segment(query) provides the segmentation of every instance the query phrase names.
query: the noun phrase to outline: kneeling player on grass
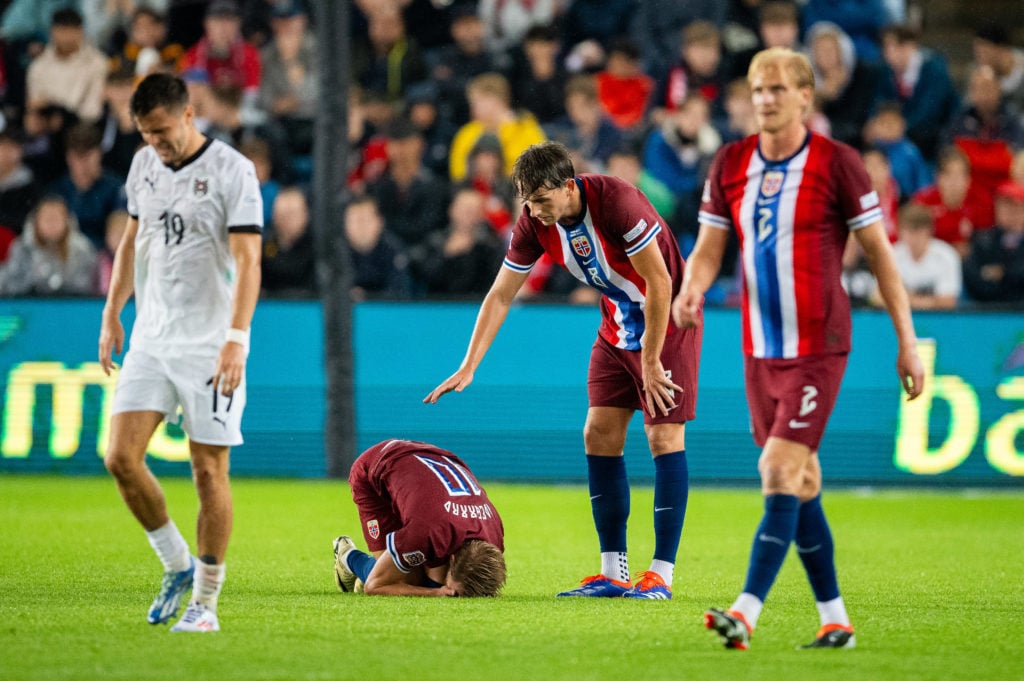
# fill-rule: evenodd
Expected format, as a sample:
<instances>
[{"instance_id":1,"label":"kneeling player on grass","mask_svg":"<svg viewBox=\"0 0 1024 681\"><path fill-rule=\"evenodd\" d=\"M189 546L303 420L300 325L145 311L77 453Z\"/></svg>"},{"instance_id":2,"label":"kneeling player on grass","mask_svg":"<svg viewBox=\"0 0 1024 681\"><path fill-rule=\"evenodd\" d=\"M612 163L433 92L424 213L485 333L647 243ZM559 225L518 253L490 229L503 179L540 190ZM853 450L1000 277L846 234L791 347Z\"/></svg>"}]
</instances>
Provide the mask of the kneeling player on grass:
<instances>
[{"instance_id":1,"label":"kneeling player on grass","mask_svg":"<svg viewBox=\"0 0 1024 681\"><path fill-rule=\"evenodd\" d=\"M334 540L335 574L339 589L348 592L362 589L368 595L448 596L497 596L505 582L506 567L503 555L503 526L499 515L467 465L455 454L426 443L402 440L387 440L367 449L355 462L348 477L369 552L358 551L350 537L343 535Z\"/></svg>"}]
</instances>

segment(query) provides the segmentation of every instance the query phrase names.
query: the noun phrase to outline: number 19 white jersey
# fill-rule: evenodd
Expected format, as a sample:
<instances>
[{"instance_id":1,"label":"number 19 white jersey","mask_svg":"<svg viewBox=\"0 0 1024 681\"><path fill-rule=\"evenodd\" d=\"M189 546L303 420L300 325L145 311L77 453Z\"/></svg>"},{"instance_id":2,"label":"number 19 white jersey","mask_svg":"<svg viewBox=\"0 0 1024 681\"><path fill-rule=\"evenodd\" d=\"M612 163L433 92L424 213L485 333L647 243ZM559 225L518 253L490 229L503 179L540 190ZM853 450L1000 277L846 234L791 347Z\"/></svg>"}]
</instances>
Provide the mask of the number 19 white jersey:
<instances>
[{"instance_id":1,"label":"number 19 white jersey","mask_svg":"<svg viewBox=\"0 0 1024 681\"><path fill-rule=\"evenodd\" d=\"M225 341L225 331L230 327L236 268L229 246L229 232L261 233L263 221L262 199L253 163L224 142L208 139L200 150L175 170L163 163L150 145L136 152L126 183L129 214L138 220L135 253L134 287L137 315L131 337L131 347L158 355L190 352L216 354Z\"/></svg>"}]
</instances>

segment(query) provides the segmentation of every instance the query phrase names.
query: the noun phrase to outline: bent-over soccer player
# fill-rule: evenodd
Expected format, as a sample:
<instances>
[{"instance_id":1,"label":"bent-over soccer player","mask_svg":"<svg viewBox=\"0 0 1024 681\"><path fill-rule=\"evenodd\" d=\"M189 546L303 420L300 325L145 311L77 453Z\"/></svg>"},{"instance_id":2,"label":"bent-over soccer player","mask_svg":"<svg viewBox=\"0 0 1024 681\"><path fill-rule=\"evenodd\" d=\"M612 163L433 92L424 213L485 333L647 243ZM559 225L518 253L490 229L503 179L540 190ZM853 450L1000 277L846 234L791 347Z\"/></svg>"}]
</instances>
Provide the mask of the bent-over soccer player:
<instances>
[{"instance_id":1,"label":"bent-over soccer player","mask_svg":"<svg viewBox=\"0 0 1024 681\"><path fill-rule=\"evenodd\" d=\"M506 580L502 521L487 494L463 460L451 452L427 443L395 439L379 443L361 453L350 471L349 482L369 552L359 551L349 536L343 535L334 540L336 585L344 592L364 591L367 595L497 597Z\"/></svg>"}]
</instances>

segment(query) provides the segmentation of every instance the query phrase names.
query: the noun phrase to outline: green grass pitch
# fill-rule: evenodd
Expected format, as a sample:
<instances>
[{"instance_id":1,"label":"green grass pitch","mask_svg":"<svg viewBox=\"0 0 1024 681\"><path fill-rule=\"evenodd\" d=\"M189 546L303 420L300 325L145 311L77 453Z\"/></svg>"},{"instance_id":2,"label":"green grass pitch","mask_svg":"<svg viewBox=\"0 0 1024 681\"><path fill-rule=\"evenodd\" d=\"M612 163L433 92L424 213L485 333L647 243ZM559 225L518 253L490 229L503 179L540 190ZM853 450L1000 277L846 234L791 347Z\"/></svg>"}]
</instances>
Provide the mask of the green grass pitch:
<instances>
[{"instance_id":1,"label":"green grass pitch","mask_svg":"<svg viewBox=\"0 0 1024 681\"><path fill-rule=\"evenodd\" d=\"M331 539L344 531L362 540L347 486L341 482L235 479L235 529L228 557L228 579L219 609L223 631L210 635L173 634L145 623L145 612L159 582L159 564L108 478L0 476L0 679L64 679L246 679L454 679L618 680L697 679L1023 679L1019 650L1024 638L1024 530L1024 494L1005 493L833 491L824 497L836 538L841 585L857 630L858 648L848 651L795 651L794 647L811 639L819 623L796 553L791 554L770 597L749 652L727 651L702 627L701 614L706 607L729 605L743 581L748 547L762 507L757 491L695 488L691 493L672 602L562 600L552 596L598 568L596 541L584 487L487 485L506 523L509 579L505 595L498 600L373 598L336 592L332 579ZM636 488L630 530L632 569L645 569L652 553L651 489ZM196 504L189 480L163 480L173 517L192 542Z\"/></svg>"}]
</instances>

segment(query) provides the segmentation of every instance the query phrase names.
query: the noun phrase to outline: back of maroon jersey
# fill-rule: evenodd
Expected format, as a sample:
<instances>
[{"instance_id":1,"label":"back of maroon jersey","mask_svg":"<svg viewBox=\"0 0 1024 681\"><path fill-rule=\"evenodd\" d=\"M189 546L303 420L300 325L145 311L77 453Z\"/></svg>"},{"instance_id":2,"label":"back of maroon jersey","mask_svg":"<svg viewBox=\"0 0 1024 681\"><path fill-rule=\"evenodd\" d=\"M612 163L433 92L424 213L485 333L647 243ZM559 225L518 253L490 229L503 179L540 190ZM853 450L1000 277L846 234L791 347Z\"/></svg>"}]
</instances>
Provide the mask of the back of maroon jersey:
<instances>
[{"instance_id":1,"label":"back of maroon jersey","mask_svg":"<svg viewBox=\"0 0 1024 681\"><path fill-rule=\"evenodd\" d=\"M380 455L369 477L380 495L389 498L395 511L401 519L403 527L387 536L387 549L400 569L406 571L420 565L431 567L444 564L466 541L484 540L504 550L502 521L483 488L461 458L451 452L423 442L400 440L391 440L380 444Z\"/></svg>"}]
</instances>

